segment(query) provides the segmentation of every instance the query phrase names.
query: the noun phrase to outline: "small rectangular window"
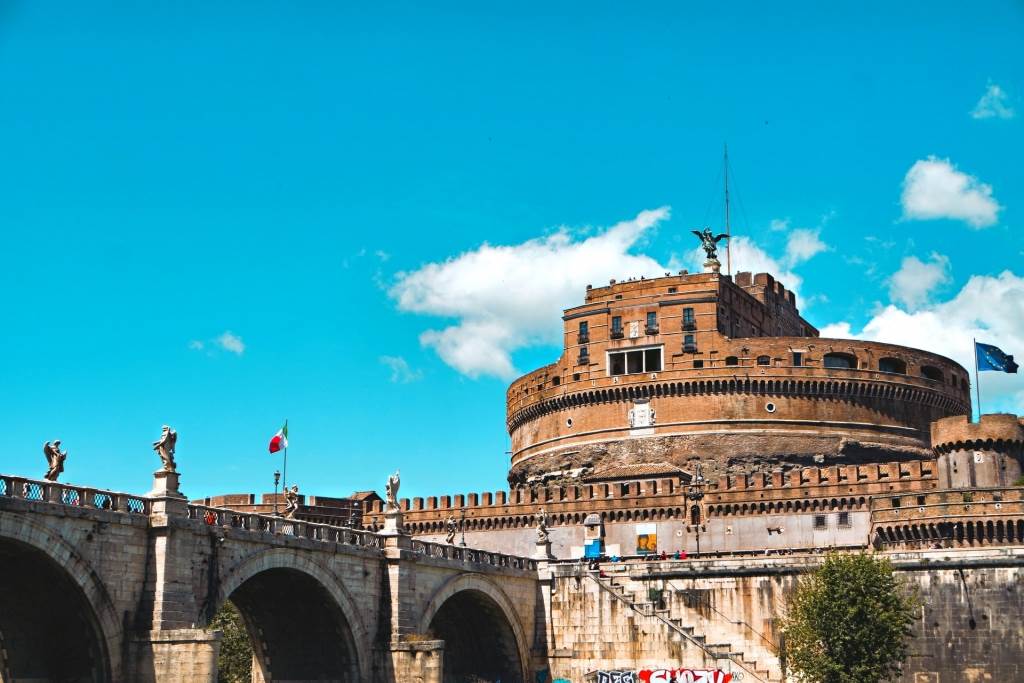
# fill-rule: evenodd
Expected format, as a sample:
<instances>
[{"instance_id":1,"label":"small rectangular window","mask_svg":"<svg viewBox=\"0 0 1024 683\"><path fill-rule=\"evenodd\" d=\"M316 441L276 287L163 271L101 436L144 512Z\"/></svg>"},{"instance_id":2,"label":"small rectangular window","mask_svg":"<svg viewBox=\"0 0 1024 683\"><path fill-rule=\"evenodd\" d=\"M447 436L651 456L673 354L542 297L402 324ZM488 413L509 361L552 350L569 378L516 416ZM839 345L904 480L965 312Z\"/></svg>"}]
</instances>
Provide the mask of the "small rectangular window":
<instances>
[{"instance_id":1,"label":"small rectangular window","mask_svg":"<svg viewBox=\"0 0 1024 683\"><path fill-rule=\"evenodd\" d=\"M794 351L792 355L793 359L793 366L798 367L802 366L802 352L798 352Z\"/></svg>"},{"instance_id":2,"label":"small rectangular window","mask_svg":"<svg viewBox=\"0 0 1024 683\"><path fill-rule=\"evenodd\" d=\"M587 321L581 321L579 324L579 335L584 336L588 335L589 326Z\"/></svg>"},{"instance_id":3,"label":"small rectangular window","mask_svg":"<svg viewBox=\"0 0 1024 683\"><path fill-rule=\"evenodd\" d=\"M644 353L641 351L630 351L626 354L627 358L627 373L630 374L644 373Z\"/></svg>"},{"instance_id":4,"label":"small rectangular window","mask_svg":"<svg viewBox=\"0 0 1024 683\"><path fill-rule=\"evenodd\" d=\"M646 316L646 326L650 329L657 328L657 314L654 312L648 312Z\"/></svg>"},{"instance_id":5,"label":"small rectangular window","mask_svg":"<svg viewBox=\"0 0 1024 683\"><path fill-rule=\"evenodd\" d=\"M612 316L612 333L621 333L623 328L622 327L622 320L621 316Z\"/></svg>"},{"instance_id":6,"label":"small rectangular window","mask_svg":"<svg viewBox=\"0 0 1024 683\"><path fill-rule=\"evenodd\" d=\"M847 528L851 526L850 517L850 512L840 512L838 518L838 526Z\"/></svg>"},{"instance_id":7,"label":"small rectangular window","mask_svg":"<svg viewBox=\"0 0 1024 683\"><path fill-rule=\"evenodd\" d=\"M819 530L827 528L827 520L826 515L814 515L814 529Z\"/></svg>"},{"instance_id":8,"label":"small rectangular window","mask_svg":"<svg viewBox=\"0 0 1024 683\"><path fill-rule=\"evenodd\" d=\"M694 309L688 307L683 309L683 322L691 325L694 321Z\"/></svg>"},{"instance_id":9,"label":"small rectangular window","mask_svg":"<svg viewBox=\"0 0 1024 683\"><path fill-rule=\"evenodd\" d=\"M924 506L926 503L926 497L923 495L919 495L917 498L917 502L918 506Z\"/></svg>"},{"instance_id":10,"label":"small rectangular window","mask_svg":"<svg viewBox=\"0 0 1024 683\"><path fill-rule=\"evenodd\" d=\"M555 386L559 386L560 384L560 376L556 376L552 378L552 385Z\"/></svg>"},{"instance_id":11,"label":"small rectangular window","mask_svg":"<svg viewBox=\"0 0 1024 683\"><path fill-rule=\"evenodd\" d=\"M660 349L649 349L644 352L645 358L644 371L648 373L661 371L661 353Z\"/></svg>"},{"instance_id":12,"label":"small rectangular window","mask_svg":"<svg viewBox=\"0 0 1024 683\"><path fill-rule=\"evenodd\" d=\"M621 375L625 374L625 353L614 353L610 355L610 375Z\"/></svg>"},{"instance_id":13,"label":"small rectangular window","mask_svg":"<svg viewBox=\"0 0 1024 683\"><path fill-rule=\"evenodd\" d=\"M693 368L696 369L702 369L704 366L704 361L702 360L694 360L693 363Z\"/></svg>"},{"instance_id":14,"label":"small rectangular window","mask_svg":"<svg viewBox=\"0 0 1024 683\"><path fill-rule=\"evenodd\" d=\"M891 500L893 508L897 508L901 507L901 499L898 497L893 497Z\"/></svg>"},{"instance_id":15,"label":"small rectangular window","mask_svg":"<svg viewBox=\"0 0 1024 683\"><path fill-rule=\"evenodd\" d=\"M675 287L669 287L668 289L668 293L675 293L677 292L677 288Z\"/></svg>"},{"instance_id":16,"label":"small rectangular window","mask_svg":"<svg viewBox=\"0 0 1024 683\"><path fill-rule=\"evenodd\" d=\"M573 381L579 381L581 377L580 373L574 373L573 376Z\"/></svg>"}]
</instances>

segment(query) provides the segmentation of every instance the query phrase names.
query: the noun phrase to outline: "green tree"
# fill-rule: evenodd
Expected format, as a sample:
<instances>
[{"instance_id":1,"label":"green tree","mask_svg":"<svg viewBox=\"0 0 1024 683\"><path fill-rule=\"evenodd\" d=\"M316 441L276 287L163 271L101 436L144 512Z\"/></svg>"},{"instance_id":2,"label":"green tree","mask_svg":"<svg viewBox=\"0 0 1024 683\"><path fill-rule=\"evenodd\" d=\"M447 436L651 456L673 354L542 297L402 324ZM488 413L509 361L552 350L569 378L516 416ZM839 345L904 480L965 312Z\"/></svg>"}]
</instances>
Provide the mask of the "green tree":
<instances>
[{"instance_id":1,"label":"green tree","mask_svg":"<svg viewBox=\"0 0 1024 683\"><path fill-rule=\"evenodd\" d=\"M253 651L251 642L240 612L231 602L227 601L216 614L209 627L223 632L217 664L218 668L218 683L250 683Z\"/></svg>"},{"instance_id":2,"label":"green tree","mask_svg":"<svg viewBox=\"0 0 1024 683\"><path fill-rule=\"evenodd\" d=\"M816 683L877 683L898 676L907 652L907 644L918 603L917 597L908 593L895 576L890 561L867 554L829 554L817 570L801 579L783 620L784 652L788 669L800 680Z\"/></svg>"}]
</instances>

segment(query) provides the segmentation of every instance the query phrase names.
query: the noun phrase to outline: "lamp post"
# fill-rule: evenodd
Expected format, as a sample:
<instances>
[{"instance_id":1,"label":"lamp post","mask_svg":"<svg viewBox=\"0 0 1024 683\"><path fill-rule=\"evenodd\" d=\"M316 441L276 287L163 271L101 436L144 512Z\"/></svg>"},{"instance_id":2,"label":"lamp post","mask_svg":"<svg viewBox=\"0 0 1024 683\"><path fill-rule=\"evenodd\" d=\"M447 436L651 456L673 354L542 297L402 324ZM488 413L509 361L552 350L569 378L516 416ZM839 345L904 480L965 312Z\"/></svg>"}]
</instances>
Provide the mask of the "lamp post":
<instances>
[{"instance_id":1,"label":"lamp post","mask_svg":"<svg viewBox=\"0 0 1024 683\"><path fill-rule=\"evenodd\" d=\"M699 501L703 499L705 482L700 465L698 464L687 492L687 498L692 501L691 512L691 521L694 525L696 535L697 555L700 556L700 530L702 521L699 515ZM698 515L692 515L692 510L695 506L698 511Z\"/></svg>"},{"instance_id":2,"label":"lamp post","mask_svg":"<svg viewBox=\"0 0 1024 683\"><path fill-rule=\"evenodd\" d=\"M460 511L460 520L461 538L460 547L466 547L465 532L465 507L463 506Z\"/></svg>"},{"instance_id":3,"label":"lamp post","mask_svg":"<svg viewBox=\"0 0 1024 683\"><path fill-rule=\"evenodd\" d=\"M277 516L278 514L278 495L277 495L281 474L279 470L274 470L274 515Z\"/></svg>"}]
</instances>

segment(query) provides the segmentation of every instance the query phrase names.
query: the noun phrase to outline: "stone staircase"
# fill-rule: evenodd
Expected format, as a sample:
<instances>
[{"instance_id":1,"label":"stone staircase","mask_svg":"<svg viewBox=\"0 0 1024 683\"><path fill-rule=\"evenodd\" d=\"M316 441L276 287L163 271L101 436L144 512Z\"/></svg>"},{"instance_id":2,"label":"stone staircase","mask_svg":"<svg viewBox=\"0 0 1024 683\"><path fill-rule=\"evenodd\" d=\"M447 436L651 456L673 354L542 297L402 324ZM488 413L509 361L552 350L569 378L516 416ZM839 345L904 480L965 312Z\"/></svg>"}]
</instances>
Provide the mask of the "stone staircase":
<instances>
[{"instance_id":1,"label":"stone staircase","mask_svg":"<svg viewBox=\"0 0 1024 683\"><path fill-rule=\"evenodd\" d=\"M646 594L646 585L638 586L628 575L610 576L601 576L596 572L591 572L591 577L640 614L655 617L673 631L677 639L684 639L697 646L709 654L723 671L743 674L742 680L746 683L752 681L767 683L780 683L784 681L778 656L769 643L759 643L751 642L764 637L754 633L743 633L743 626L725 619L714 620L713 624L695 609L686 606L683 599L670 599L666 607L662 608ZM676 598L685 591L672 588Z\"/></svg>"}]
</instances>

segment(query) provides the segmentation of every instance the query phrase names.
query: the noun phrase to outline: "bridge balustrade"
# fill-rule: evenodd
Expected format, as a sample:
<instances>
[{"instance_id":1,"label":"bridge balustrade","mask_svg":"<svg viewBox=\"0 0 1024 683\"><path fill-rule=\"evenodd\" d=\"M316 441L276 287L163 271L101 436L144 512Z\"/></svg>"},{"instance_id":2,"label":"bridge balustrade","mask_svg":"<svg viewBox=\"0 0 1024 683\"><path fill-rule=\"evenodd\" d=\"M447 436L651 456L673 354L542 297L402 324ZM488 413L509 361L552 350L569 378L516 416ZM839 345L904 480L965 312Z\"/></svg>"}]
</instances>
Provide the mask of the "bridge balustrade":
<instances>
[{"instance_id":1,"label":"bridge balustrade","mask_svg":"<svg viewBox=\"0 0 1024 683\"><path fill-rule=\"evenodd\" d=\"M529 569L534 570L538 567L536 560L494 552L479 550L461 546L436 543L413 539L410 546L411 550L416 553L431 557L490 565L497 567L508 567L518 569Z\"/></svg>"},{"instance_id":2,"label":"bridge balustrade","mask_svg":"<svg viewBox=\"0 0 1024 683\"><path fill-rule=\"evenodd\" d=\"M383 547L382 538L377 534L366 531L274 516L251 513L242 513L228 509L188 504L188 518L201 521L210 526L234 528L259 533L268 533L285 535L345 545L379 548Z\"/></svg>"},{"instance_id":3,"label":"bridge balustrade","mask_svg":"<svg viewBox=\"0 0 1024 683\"><path fill-rule=\"evenodd\" d=\"M143 497L125 493L67 484L7 475L0 475L0 495L32 501L46 502L70 506L114 511L134 514L149 515L151 510L150 501Z\"/></svg>"}]
</instances>

